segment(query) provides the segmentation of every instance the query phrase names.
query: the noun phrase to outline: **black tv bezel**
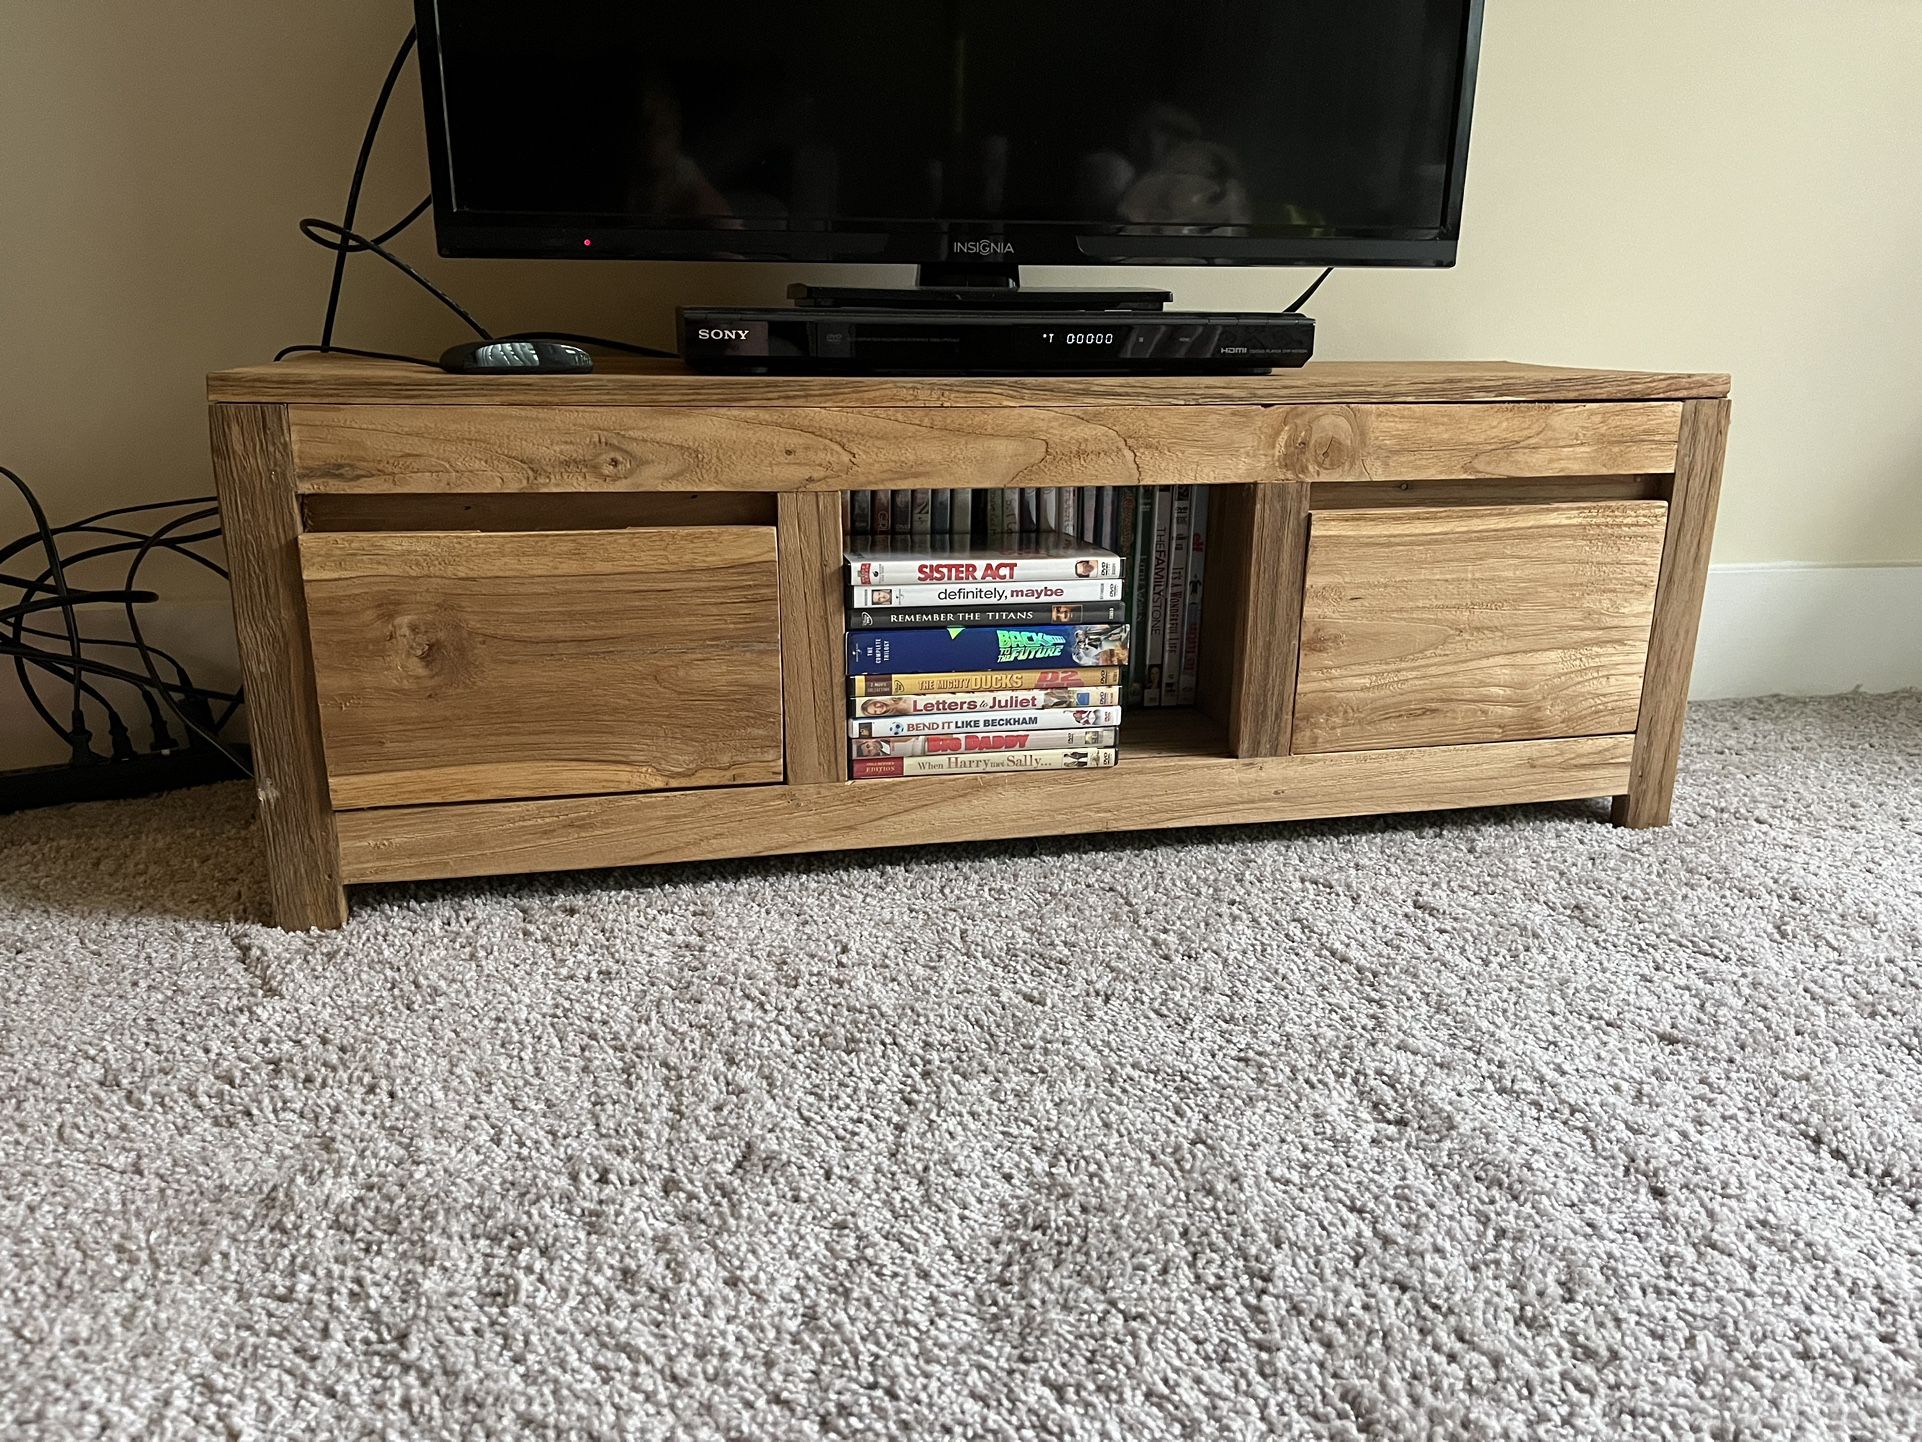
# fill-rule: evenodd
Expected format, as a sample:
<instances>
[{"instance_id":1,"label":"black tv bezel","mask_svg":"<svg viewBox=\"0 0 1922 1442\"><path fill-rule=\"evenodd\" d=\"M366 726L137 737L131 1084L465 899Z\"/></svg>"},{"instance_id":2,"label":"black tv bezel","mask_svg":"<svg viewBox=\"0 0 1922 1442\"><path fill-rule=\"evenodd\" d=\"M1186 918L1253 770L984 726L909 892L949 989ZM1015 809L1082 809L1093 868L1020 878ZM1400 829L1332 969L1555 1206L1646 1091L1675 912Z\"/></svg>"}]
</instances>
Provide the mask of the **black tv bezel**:
<instances>
[{"instance_id":1,"label":"black tv bezel","mask_svg":"<svg viewBox=\"0 0 1922 1442\"><path fill-rule=\"evenodd\" d=\"M720 260L798 264L1043 265L1352 266L1451 267L1457 259L1484 0L1468 0L1461 39L1461 84L1457 95L1442 224L1438 232L1405 230L1373 234L1319 235L1288 227L1249 227L1255 234L1207 236L1162 233L1153 227L1063 222L839 219L831 226L752 230L641 224L631 215L602 216L470 211L455 206L438 35L439 0L414 0L438 253L448 258ZM987 242L992 251L969 250Z\"/></svg>"}]
</instances>

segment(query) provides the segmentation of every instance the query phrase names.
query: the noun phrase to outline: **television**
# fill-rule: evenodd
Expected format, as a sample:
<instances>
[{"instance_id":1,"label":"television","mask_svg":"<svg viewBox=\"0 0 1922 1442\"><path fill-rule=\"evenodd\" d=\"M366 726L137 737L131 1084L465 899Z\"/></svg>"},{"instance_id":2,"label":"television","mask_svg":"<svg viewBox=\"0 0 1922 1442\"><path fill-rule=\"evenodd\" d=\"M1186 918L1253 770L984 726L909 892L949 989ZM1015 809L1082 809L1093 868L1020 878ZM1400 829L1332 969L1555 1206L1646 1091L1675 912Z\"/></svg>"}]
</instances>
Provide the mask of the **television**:
<instances>
[{"instance_id":1,"label":"television","mask_svg":"<svg viewBox=\"0 0 1922 1442\"><path fill-rule=\"evenodd\" d=\"M979 265L1451 265L1456 260L1482 0L948 0L748 0L699 4L652 0L416 0L439 250L446 256L632 258Z\"/></svg>"}]
</instances>

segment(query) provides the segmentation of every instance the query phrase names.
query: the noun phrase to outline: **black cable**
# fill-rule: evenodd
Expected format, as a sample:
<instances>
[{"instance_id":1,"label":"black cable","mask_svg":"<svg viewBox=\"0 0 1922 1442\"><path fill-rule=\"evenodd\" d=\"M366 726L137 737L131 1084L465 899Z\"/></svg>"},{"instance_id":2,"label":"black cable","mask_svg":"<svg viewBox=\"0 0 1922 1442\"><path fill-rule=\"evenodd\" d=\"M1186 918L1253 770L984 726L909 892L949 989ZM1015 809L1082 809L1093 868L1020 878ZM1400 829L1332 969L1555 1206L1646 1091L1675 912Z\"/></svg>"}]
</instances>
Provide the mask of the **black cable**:
<instances>
[{"instance_id":1,"label":"black cable","mask_svg":"<svg viewBox=\"0 0 1922 1442\"><path fill-rule=\"evenodd\" d=\"M321 353L402 362L440 370L438 361L415 356L347 347L336 345L324 347L316 344L303 344L284 347L272 357L276 361L283 360L289 356L304 353Z\"/></svg>"},{"instance_id":2,"label":"black cable","mask_svg":"<svg viewBox=\"0 0 1922 1442\"><path fill-rule=\"evenodd\" d=\"M192 545L217 538L222 534L217 527L195 536L174 538L163 546L227 580L227 568L187 548ZM120 537L136 543L145 539L148 533L133 531L122 528L75 523L54 528L54 535L94 534ZM107 547L85 552L78 556L64 558L68 567L103 554L113 554L117 548ZM15 542L0 551L0 562L4 562L24 546L22 542ZM15 579L12 584L44 591L47 573L43 572L39 580L29 584ZM211 509L201 512L202 518L211 518L217 513Z\"/></svg>"},{"instance_id":3,"label":"black cable","mask_svg":"<svg viewBox=\"0 0 1922 1442\"><path fill-rule=\"evenodd\" d=\"M99 759L91 753L91 733L84 728L84 716L79 733L85 744L75 751L75 734L70 726L63 726L43 702L27 666L31 662L60 679L70 682L78 693L93 698L106 714L110 736L124 732L124 723L107 697L96 688L86 684L81 677L91 668L86 657L77 667L70 658L60 658L42 648L24 646L19 642L26 613L56 609L67 610L66 602L58 598L19 604L0 610L0 623L13 626L12 642L0 638L0 656L12 657L19 686L35 713L71 748L73 764L87 764ZM119 601L126 593L118 592L84 592L71 595L72 607L99 601ZM133 593L133 599L147 601L158 599L152 592Z\"/></svg>"},{"instance_id":4,"label":"black cable","mask_svg":"<svg viewBox=\"0 0 1922 1442\"><path fill-rule=\"evenodd\" d=\"M133 688L147 709L152 751L165 752L176 749L177 743L166 721L165 711L149 686L135 683ZM148 644L147 649L171 666L179 683L184 687L194 687L191 674L178 658L162 648ZM94 636L86 638L89 647L105 646L138 650L138 645L130 640ZM213 727L216 732L223 730L240 704L239 692L227 700L227 709ZM19 628L24 634L58 639L59 633L28 626Z\"/></svg>"},{"instance_id":5,"label":"black cable","mask_svg":"<svg viewBox=\"0 0 1922 1442\"><path fill-rule=\"evenodd\" d=\"M182 662L171 653L150 643L147 649L171 666L177 678L177 683L184 688L196 689L191 676ZM138 649L137 643L130 640L94 636L86 638L86 645ZM60 633L29 626L18 627L19 634L46 638L59 639ZM218 693L218 699L224 699L228 693Z\"/></svg>"},{"instance_id":6,"label":"black cable","mask_svg":"<svg viewBox=\"0 0 1922 1442\"><path fill-rule=\"evenodd\" d=\"M1332 274L1335 267L1331 265L1325 268L1310 286L1289 305L1283 313L1290 314L1297 312L1318 290L1321 286Z\"/></svg>"},{"instance_id":7,"label":"black cable","mask_svg":"<svg viewBox=\"0 0 1922 1442\"><path fill-rule=\"evenodd\" d=\"M231 762L237 759L182 708L198 707L215 733L236 713L242 694L197 686L182 661L141 635L135 606L158 600L157 593L130 585L116 590L79 590L70 583L68 571L85 560L135 551L131 578L154 550L168 550L226 578L227 568L189 548L220 536L219 526L185 535L178 532L216 517L211 496L110 508L66 525L52 526L29 487L15 473L0 467L28 501L36 530L0 548L0 562L39 543L46 552L47 566L32 578L0 572L0 584L19 590L19 600L0 609L0 627L10 628L10 637L0 637L0 656L12 660L29 704L72 751L74 764L98 763L81 705L82 698L91 700L104 712L112 759L129 759L134 753L130 732L118 707L89 677L128 685L146 706L157 749L171 749L175 743L159 705L163 701L197 735L218 747ZM103 602L126 606L134 640L85 636L76 608ZM31 672L41 671L74 688L73 722L64 727L40 697ZM160 510L184 511L151 535L101 523L107 519ZM145 669L145 675L89 657L80 646L116 646L137 652ZM62 553L57 539L78 533L115 537L115 542L69 556ZM27 616L58 610L67 624L62 632L26 625ZM31 643L28 636L67 641L65 656ZM179 679L170 682L158 671L163 661ZM220 720L214 720L213 703L225 708Z\"/></svg>"},{"instance_id":8,"label":"black cable","mask_svg":"<svg viewBox=\"0 0 1922 1442\"><path fill-rule=\"evenodd\" d=\"M350 235L356 222L359 202L367 170L385 111L407 60L416 46L417 30L410 27L386 75L364 133L339 229ZM322 349L331 348L348 253L337 249L320 340Z\"/></svg>"},{"instance_id":9,"label":"black cable","mask_svg":"<svg viewBox=\"0 0 1922 1442\"><path fill-rule=\"evenodd\" d=\"M0 472L14 485L28 505L48 560L67 626L71 655L76 667L71 705L72 725L67 738L75 761L91 756L90 735L87 731L82 704L83 692L78 670L82 655L78 620L69 593L63 560L43 508L31 488L11 469L0 465ZM20 669L22 684L27 684L23 665Z\"/></svg>"},{"instance_id":10,"label":"black cable","mask_svg":"<svg viewBox=\"0 0 1922 1442\"><path fill-rule=\"evenodd\" d=\"M69 604L76 606L97 602L137 604L150 603L158 599L157 592L116 590L112 591L82 593L73 597L70 603L66 598L56 597L41 600L16 603L0 609L0 624L14 625L17 633L21 622L26 615L49 610L66 610Z\"/></svg>"},{"instance_id":11,"label":"black cable","mask_svg":"<svg viewBox=\"0 0 1922 1442\"><path fill-rule=\"evenodd\" d=\"M125 554L140 548L156 537L166 537L173 526L202 522L212 518L217 513L210 509L182 517L150 536L132 533L133 539L90 548L64 558L64 565L69 568L107 556ZM189 544L214 538L220 534L217 528L190 538L174 538L171 545L178 548L180 554L224 576L225 572L214 563L184 548ZM31 590L44 590L51 571L42 571L32 584ZM162 540L156 543L164 549L170 546L168 541Z\"/></svg>"},{"instance_id":12,"label":"black cable","mask_svg":"<svg viewBox=\"0 0 1922 1442\"><path fill-rule=\"evenodd\" d=\"M223 744L213 730L211 710L206 714L210 727L204 728L174 698L170 691L162 689L163 698L188 730L209 744L237 769L241 775L252 776L251 768ZM170 532L203 518L197 515L189 515L169 522L144 540L130 563L125 584L127 590L134 589L139 570L154 547L162 542ZM126 605L126 618L130 636L139 648L139 654L150 678L158 688L165 688L165 683L152 659L133 604Z\"/></svg>"},{"instance_id":13,"label":"black cable","mask_svg":"<svg viewBox=\"0 0 1922 1442\"><path fill-rule=\"evenodd\" d=\"M431 194L419 202L398 221L372 237L373 244L384 244L407 230L431 207L433 198ZM367 241L354 238L330 240L311 234L308 238L325 249L347 255L362 253L369 248Z\"/></svg>"},{"instance_id":14,"label":"black cable","mask_svg":"<svg viewBox=\"0 0 1922 1442\"><path fill-rule=\"evenodd\" d=\"M23 652L17 651L5 642L0 642L0 655L12 655L23 670L29 664L38 666L54 675L59 680L72 682L78 691L95 701L107 716L110 733L116 729L124 729L124 721L105 695L81 678L86 667L75 668L65 658L34 650ZM47 724L65 739L69 739L68 734L30 685L23 685L23 690L33 708ZM101 758L94 754L89 746L84 754L74 757L71 764L84 765L98 762Z\"/></svg>"},{"instance_id":15,"label":"black cable","mask_svg":"<svg viewBox=\"0 0 1922 1442\"><path fill-rule=\"evenodd\" d=\"M83 657L80 669L87 674L140 687L149 687L162 696L181 696L207 702L229 702L238 693L168 681L156 673L143 674L91 657ZM0 653L65 671L73 665L67 658L38 648L0 639ZM139 649L143 643L122 643Z\"/></svg>"},{"instance_id":16,"label":"black cable","mask_svg":"<svg viewBox=\"0 0 1922 1442\"><path fill-rule=\"evenodd\" d=\"M67 736L41 702L27 667L29 660L43 669L79 682L83 673L107 676L139 689L156 683L166 686L147 651L153 650L143 637L131 642L105 642L131 646L142 654L148 678L85 658L78 667L69 661L59 669L49 666L46 650L23 645L24 617L31 612L64 607L62 599L32 601L33 594L49 590L50 568L30 580L9 576L3 579L20 589L27 600L0 610L0 623L12 626L11 646L0 642L0 655L12 656L21 686L38 713L60 734ZM226 578L225 568L189 549L189 545L219 537L218 527L186 536L169 535L175 529L215 518L216 509L209 507L179 516L154 535L80 522L52 528L53 534L96 533L127 539L60 558L63 570L100 557L159 547L187 558ZM121 603L128 608L158 600L157 593L129 588L125 590L70 592L64 600L74 606L103 602ZM235 693L202 690L188 683L178 693L197 702L209 699L228 703L228 718L233 714ZM84 693L93 696L107 711L110 736L124 735L124 724L117 711L95 688L87 687ZM187 502L168 502L113 509L102 516L157 509L175 509L212 498L197 498ZM31 537L0 550L0 560L32 543ZM102 639L82 637L83 644L94 644ZM210 706L203 706L210 723L214 717ZM152 709L152 696L143 691L143 697ZM162 695L173 706L172 695Z\"/></svg>"},{"instance_id":17,"label":"black cable","mask_svg":"<svg viewBox=\"0 0 1922 1442\"><path fill-rule=\"evenodd\" d=\"M155 510L214 505L218 499L212 495L175 500L145 503L109 509L54 528L56 535L69 530L91 525L113 517Z\"/></svg>"},{"instance_id":18,"label":"black cable","mask_svg":"<svg viewBox=\"0 0 1922 1442\"><path fill-rule=\"evenodd\" d=\"M328 243L323 237L329 233L343 240L351 241L395 267L455 314L483 340L492 339L492 335L474 316L431 280L379 242L333 222L309 216L298 222L298 228L304 237L336 251L337 264L344 264L346 251ZM330 335L321 342L322 349L332 349Z\"/></svg>"}]
</instances>

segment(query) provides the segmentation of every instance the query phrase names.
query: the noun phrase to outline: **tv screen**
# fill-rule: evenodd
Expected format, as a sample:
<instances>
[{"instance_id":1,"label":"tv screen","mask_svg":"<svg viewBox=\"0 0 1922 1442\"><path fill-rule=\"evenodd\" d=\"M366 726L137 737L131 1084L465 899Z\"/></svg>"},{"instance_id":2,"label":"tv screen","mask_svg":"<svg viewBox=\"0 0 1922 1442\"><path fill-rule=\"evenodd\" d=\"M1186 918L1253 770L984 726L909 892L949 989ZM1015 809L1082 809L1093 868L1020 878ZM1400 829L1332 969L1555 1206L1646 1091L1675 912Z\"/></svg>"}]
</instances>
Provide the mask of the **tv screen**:
<instances>
[{"instance_id":1,"label":"tv screen","mask_svg":"<svg viewBox=\"0 0 1922 1442\"><path fill-rule=\"evenodd\" d=\"M1481 0L1003 0L752 0L699 4L644 0L417 0L440 242L444 254L729 257L804 260L1452 264L1458 233Z\"/></svg>"}]
</instances>

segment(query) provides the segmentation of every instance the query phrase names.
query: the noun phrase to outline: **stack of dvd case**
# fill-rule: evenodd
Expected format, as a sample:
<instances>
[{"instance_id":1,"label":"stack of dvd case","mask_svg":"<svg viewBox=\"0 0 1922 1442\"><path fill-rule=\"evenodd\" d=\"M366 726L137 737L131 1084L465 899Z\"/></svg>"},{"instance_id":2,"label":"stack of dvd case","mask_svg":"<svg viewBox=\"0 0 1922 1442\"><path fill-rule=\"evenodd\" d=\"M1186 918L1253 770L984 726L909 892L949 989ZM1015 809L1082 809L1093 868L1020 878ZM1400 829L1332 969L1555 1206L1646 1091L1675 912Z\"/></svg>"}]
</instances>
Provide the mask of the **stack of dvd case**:
<instances>
[{"instance_id":1,"label":"stack of dvd case","mask_svg":"<svg viewBox=\"0 0 1922 1442\"><path fill-rule=\"evenodd\" d=\"M1119 614L1096 602L1070 617L1071 624L1127 622L1130 628L1129 660L1123 680L1125 705L1159 707L1191 706L1197 699L1210 487L1191 485L1151 487L1021 487L933 490L863 490L847 493L845 519L850 545L948 542L949 537L1010 546L1023 536L1052 532L1114 552L1123 557L1126 586ZM938 615L962 607L922 607L925 619L907 620L907 613L872 607L849 617L850 628L945 624Z\"/></svg>"},{"instance_id":2,"label":"stack of dvd case","mask_svg":"<svg viewBox=\"0 0 1922 1442\"><path fill-rule=\"evenodd\" d=\"M1123 559L1115 552L1060 531L988 536L978 542L962 535L910 533L905 536L851 535L847 549L850 772L854 779L1105 767L1115 765L1130 633Z\"/></svg>"},{"instance_id":3,"label":"stack of dvd case","mask_svg":"<svg viewBox=\"0 0 1922 1442\"><path fill-rule=\"evenodd\" d=\"M1137 503L1154 495L1137 487L1036 487L858 490L843 493L844 530L856 542L879 538L963 536L992 539L1051 532L1077 538L1126 556L1135 533Z\"/></svg>"},{"instance_id":4,"label":"stack of dvd case","mask_svg":"<svg viewBox=\"0 0 1922 1442\"><path fill-rule=\"evenodd\" d=\"M1154 707L1193 705L1197 698L1208 523L1208 489L1206 485L1143 488L1119 544L1130 558L1129 617L1136 639L1126 681L1127 704Z\"/></svg>"}]
</instances>

